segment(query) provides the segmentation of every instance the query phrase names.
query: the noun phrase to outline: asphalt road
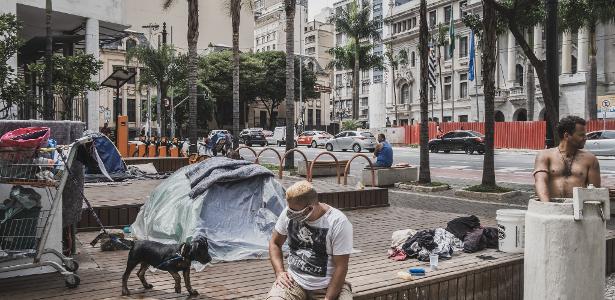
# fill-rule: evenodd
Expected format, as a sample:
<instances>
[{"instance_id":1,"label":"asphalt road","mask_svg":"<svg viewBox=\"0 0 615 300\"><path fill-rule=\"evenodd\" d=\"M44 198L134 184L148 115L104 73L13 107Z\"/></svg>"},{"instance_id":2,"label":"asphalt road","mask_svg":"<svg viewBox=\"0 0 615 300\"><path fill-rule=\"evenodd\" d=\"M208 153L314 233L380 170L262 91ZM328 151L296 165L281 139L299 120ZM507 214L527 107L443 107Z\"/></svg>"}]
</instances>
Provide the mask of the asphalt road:
<instances>
[{"instance_id":1,"label":"asphalt road","mask_svg":"<svg viewBox=\"0 0 615 300\"><path fill-rule=\"evenodd\" d=\"M430 168L433 177L462 181L467 180L469 184L479 181L482 176L483 155L469 155L459 152L457 153L430 153ZM497 150L495 155L496 175L497 182L507 182L519 184L531 184L533 180L532 175L536 151L515 151ZM419 165L419 148L394 147L394 163L406 163L413 165ZM604 183L615 185L615 157L599 157ZM367 164L364 159L358 158L353 162L350 174L357 177L361 169ZM278 158L271 151L265 151L259 160L262 162L278 164ZM321 148L317 149L302 147L298 148L305 153L309 161L325 150ZM344 152L334 152L338 159L350 159L356 154L352 151ZM247 159L253 156L246 150L241 150L241 154ZM283 154L284 147L272 147ZM295 155L296 163L300 160L301 155ZM258 153L263 147L253 147ZM362 152L371 158L373 153ZM330 160L325 155L322 160Z\"/></svg>"}]
</instances>

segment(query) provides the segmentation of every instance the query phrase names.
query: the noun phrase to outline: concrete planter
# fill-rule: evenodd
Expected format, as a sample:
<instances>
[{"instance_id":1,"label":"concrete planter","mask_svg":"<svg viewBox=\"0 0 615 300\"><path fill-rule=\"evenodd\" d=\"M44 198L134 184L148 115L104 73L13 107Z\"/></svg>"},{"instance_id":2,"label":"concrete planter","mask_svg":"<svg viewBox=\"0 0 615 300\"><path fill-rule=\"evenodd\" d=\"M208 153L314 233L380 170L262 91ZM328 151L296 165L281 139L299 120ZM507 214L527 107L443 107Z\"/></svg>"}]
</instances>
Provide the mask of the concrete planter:
<instances>
[{"instance_id":1,"label":"concrete planter","mask_svg":"<svg viewBox=\"0 0 615 300\"><path fill-rule=\"evenodd\" d=\"M506 201L521 195L521 191L514 191L503 193L498 193L476 192L464 190L457 190L454 195L458 196L477 200L496 201Z\"/></svg>"},{"instance_id":2,"label":"concrete planter","mask_svg":"<svg viewBox=\"0 0 615 300\"><path fill-rule=\"evenodd\" d=\"M378 168L374 169L374 176L375 186L379 187L392 186L397 182L412 181L418 181L418 167L407 166L409 167L400 167L382 168ZM372 186L372 174L370 169L362 169L362 183L367 186Z\"/></svg>"},{"instance_id":3,"label":"concrete planter","mask_svg":"<svg viewBox=\"0 0 615 300\"><path fill-rule=\"evenodd\" d=\"M419 192L435 192L444 191L450 189L450 185L432 186L426 186L416 185L408 183L400 183L395 183L395 187L401 189L409 190Z\"/></svg>"}]
</instances>

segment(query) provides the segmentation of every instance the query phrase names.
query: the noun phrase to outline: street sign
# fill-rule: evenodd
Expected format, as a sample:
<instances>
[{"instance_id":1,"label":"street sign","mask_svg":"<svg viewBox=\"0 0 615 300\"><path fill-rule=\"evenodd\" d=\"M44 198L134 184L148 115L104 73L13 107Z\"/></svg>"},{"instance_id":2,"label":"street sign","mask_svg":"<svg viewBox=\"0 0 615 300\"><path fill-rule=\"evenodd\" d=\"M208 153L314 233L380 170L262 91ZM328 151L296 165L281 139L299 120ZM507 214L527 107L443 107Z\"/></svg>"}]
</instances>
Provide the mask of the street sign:
<instances>
[{"instance_id":1,"label":"street sign","mask_svg":"<svg viewBox=\"0 0 615 300\"><path fill-rule=\"evenodd\" d=\"M597 99L597 117L606 119L609 118L615 118L615 95L606 95L602 96L598 96Z\"/></svg>"},{"instance_id":2,"label":"street sign","mask_svg":"<svg viewBox=\"0 0 615 300\"><path fill-rule=\"evenodd\" d=\"M602 105L605 109L606 108L610 107L610 101L607 99L606 99L602 101Z\"/></svg>"}]
</instances>

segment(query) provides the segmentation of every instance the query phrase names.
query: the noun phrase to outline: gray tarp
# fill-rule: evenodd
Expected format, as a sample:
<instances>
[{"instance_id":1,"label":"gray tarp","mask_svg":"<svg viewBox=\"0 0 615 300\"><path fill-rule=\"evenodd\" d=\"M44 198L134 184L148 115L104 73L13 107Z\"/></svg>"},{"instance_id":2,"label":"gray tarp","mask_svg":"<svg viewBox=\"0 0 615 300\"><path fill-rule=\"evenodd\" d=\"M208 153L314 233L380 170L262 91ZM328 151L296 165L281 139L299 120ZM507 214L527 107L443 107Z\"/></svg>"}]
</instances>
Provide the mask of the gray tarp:
<instances>
[{"instance_id":1,"label":"gray tarp","mask_svg":"<svg viewBox=\"0 0 615 300\"><path fill-rule=\"evenodd\" d=\"M138 239L152 240L164 243L176 243L188 241L194 236L204 235L208 238L210 253L215 261L228 261L268 257L268 241L278 216L285 206L284 190L281 184L277 182L268 170L260 170L261 166L238 161L235 169L249 166L250 172L239 172L245 177L237 176L233 181L227 177L213 182L205 189L199 188L196 198L192 199L190 195L193 191L191 187L203 187L188 179L187 174L217 174L217 168L229 168L232 163L225 158L211 158L203 162L182 168L160 184L151 194L149 199L141 209L136 220L132 225L132 231ZM207 181L208 176L200 177L200 181Z\"/></svg>"}]
</instances>

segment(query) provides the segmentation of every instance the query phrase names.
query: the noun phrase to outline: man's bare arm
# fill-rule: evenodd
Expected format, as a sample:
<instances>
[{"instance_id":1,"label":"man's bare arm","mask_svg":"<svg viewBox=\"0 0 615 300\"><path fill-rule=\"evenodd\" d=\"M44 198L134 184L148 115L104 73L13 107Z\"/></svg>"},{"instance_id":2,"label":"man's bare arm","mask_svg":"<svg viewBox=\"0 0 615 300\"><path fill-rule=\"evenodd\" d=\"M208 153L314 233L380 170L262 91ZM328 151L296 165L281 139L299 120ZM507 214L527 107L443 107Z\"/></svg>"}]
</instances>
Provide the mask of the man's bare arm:
<instances>
[{"instance_id":1,"label":"man's bare arm","mask_svg":"<svg viewBox=\"0 0 615 300\"><path fill-rule=\"evenodd\" d=\"M283 286L290 287L292 284L292 278L285 272L283 262L283 258L282 247L287 237L279 233L275 230L273 230L272 237L269 243L270 261L274 270L276 277L276 283Z\"/></svg>"},{"instance_id":2,"label":"man's bare arm","mask_svg":"<svg viewBox=\"0 0 615 300\"><path fill-rule=\"evenodd\" d=\"M547 153L544 152L546 151L542 151L537 154L535 161L535 166L533 175L535 182L535 190L536 194L541 201L546 202L550 201L549 189L548 185L549 175L549 163Z\"/></svg>"},{"instance_id":3,"label":"man's bare arm","mask_svg":"<svg viewBox=\"0 0 615 300\"><path fill-rule=\"evenodd\" d=\"M592 184L596 187L601 187L601 179L600 168L598 159L594 156L593 161L588 173L588 184Z\"/></svg>"},{"instance_id":4,"label":"man's bare arm","mask_svg":"<svg viewBox=\"0 0 615 300\"><path fill-rule=\"evenodd\" d=\"M325 300L332 300L337 299L340 293L345 282L345 278L347 274L348 268L349 259L350 255L334 255L332 259L335 266L335 269L330 282L325 296Z\"/></svg>"},{"instance_id":5,"label":"man's bare arm","mask_svg":"<svg viewBox=\"0 0 615 300\"><path fill-rule=\"evenodd\" d=\"M377 156L381 150L383 146L382 147L382 143L378 143L375 148L375 149L373 153L373 157L377 157Z\"/></svg>"}]
</instances>

